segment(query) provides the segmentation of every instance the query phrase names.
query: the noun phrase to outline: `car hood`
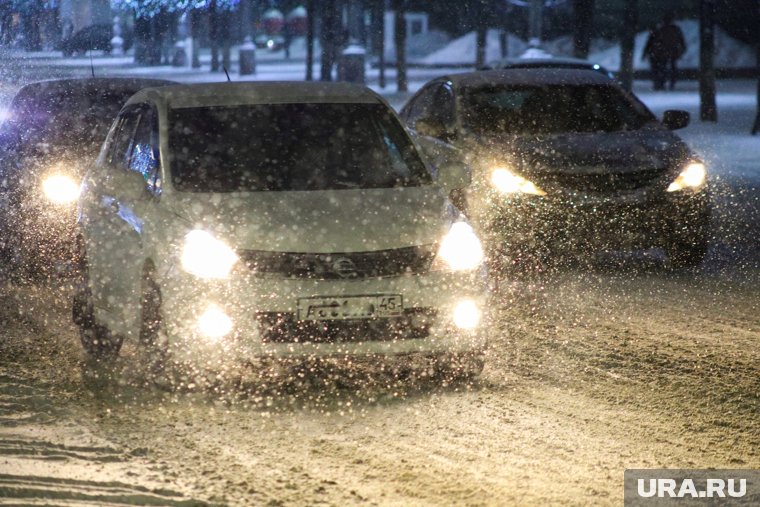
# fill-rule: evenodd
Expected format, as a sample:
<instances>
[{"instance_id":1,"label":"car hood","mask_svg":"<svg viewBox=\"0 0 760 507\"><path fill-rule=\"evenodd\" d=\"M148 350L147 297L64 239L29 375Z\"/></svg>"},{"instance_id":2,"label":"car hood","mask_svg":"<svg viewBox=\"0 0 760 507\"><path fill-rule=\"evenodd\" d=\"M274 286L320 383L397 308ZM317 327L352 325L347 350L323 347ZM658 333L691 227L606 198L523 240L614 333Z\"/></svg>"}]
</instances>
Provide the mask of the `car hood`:
<instances>
[{"instance_id":1,"label":"car hood","mask_svg":"<svg viewBox=\"0 0 760 507\"><path fill-rule=\"evenodd\" d=\"M689 149L680 138L668 130L651 128L639 130L605 133L566 133L553 135L527 136L494 136L468 140L478 157L483 157L494 162L515 164L519 171L529 174L544 172L561 173L572 173L590 171L604 171L610 173L635 172L644 169L666 171L679 163L689 156Z\"/></svg>"},{"instance_id":2,"label":"car hood","mask_svg":"<svg viewBox=\"0 0 760 507\"><path fill-rule=\"evenodd\" d=\"M321 253L382 250L437 243L456 217L450 204L437 186L387 189L241 193L227 194L179 194L172 207L174 212L188 221L190 227L205 229L232 244L235 248L268 251Z\"/></svg>"}]
</instances>

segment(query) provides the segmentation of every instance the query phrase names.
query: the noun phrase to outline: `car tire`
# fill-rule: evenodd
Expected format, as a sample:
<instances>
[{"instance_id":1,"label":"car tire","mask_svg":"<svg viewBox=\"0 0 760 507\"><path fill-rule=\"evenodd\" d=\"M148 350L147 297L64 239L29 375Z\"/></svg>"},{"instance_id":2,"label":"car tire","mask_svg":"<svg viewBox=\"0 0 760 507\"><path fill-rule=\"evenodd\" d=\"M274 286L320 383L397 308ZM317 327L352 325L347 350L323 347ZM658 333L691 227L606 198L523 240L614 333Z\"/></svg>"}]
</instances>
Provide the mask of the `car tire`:
<instances>
[{"instance_id":1,"label":"car tire","mask_svg":"<svg viewBox=\"0 0 760 507\"><path fill-rule=\"evenodd\" d=\"M97 323L94 314L94 308L92 300L92 291L90 285L88 268L82 238L77 239L77 256L78 264L76 270L78 278L72 303L72 320L79 327L81 343L87 354L93 359L100 361L112 361L118 357L123 341L123 337L113 333L106 327Z\"/></svg>"},{"instance_id":2,"label":"car tire","mask_svg":"<svg viewBox=\"0 0 760 507\"><path fill-rule=\"evenodd\" d=\"M87 354L93 359L100 361L112 361L118 357L123 342L123 338L111 332L108 328L97 323L95 319L91 293L88 282L85 275L76 290L73 300L73 319L80 331L80 341Z\"/></svg>"},{"instance_id":3,"label":"car tire","mask_svg":"<svg viewBox=\"0 0 760 507\"><path fill-rule=\"evenodd\" d=\"M144 273L141 292L141 314L139 340L144 350L148 355L151 368L156 374L164 370L168 360L168 347L162 335L162 297L160 287L152 275L152 271L148 269Z\"/></svg>"},{"instance_id":4,"label":"car tire","mask_svg":"<svg viewBox=\"0 0 760 507\"><path fill-rule=\"evenodd\" d=\"M688 269L698 267L703 261L708 251L709 245L708 241L706 237L701 237L690 242L682 241L675 241L669 244L665 249L671 268L676 269Z\"/></svg>"}]
</instances>

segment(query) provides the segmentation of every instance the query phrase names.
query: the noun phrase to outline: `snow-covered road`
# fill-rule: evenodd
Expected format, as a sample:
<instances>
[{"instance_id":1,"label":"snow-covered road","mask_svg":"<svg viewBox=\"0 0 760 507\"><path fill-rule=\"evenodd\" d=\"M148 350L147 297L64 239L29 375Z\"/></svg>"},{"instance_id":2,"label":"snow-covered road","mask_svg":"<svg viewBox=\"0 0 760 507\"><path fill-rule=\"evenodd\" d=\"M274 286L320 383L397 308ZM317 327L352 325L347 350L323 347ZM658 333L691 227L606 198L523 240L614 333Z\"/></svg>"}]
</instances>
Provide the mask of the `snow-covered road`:
<instances>
[{"instance_id":1,"label":"snow-covered road","mask_svg":"<svg viewBox=\"0 0 760 507\"><path fill-rule=\"evenodd\" d=\"M249 386L223 385L219 391L169 392L146 382L133 343L113 371L86 364L70 316L70 288L63 284L25 284L0 281L0 505L204 505L476 505L535 504L620 505L625 468L760 468L760 168L760 139L747 136L754 114L754 89L751 83L721 83L720 124L694 123L683 135L710 163L715 205L712 248L704 267L696 273L668 273L657 254L601 256L589 262L541 276L518 276L500 287L490 349L484 373L477 383L445 385L428 381L398 381L380 376L368 384L343 372L336 377L317 373L252 391ZM651 93L639 82L641 96L656 112L681 107L698 112L693 83L683 83L683 93Z\"/></svg>"}]
</instances>

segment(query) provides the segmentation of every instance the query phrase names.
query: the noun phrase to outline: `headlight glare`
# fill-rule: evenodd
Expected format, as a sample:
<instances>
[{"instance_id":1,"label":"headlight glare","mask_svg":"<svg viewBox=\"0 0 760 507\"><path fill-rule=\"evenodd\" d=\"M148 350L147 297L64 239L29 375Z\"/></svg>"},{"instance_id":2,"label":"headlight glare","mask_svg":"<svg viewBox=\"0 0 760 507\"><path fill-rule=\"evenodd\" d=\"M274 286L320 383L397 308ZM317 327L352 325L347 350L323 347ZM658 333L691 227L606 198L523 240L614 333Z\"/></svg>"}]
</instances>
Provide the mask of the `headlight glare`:
<instances>
[{"instance_id":1,"label":"headlight glare","mask_svg":"<svg viewBox=\"0 0 760 507\"><path fill-rule=\"evenodd\" d=\"M490 181L495 189L504 194L517 194L521 193L526 194L542 196L547 194L532 182L523 177L516 174L504 167L496 167L491 173Z\"/></svg>"},{"instance_id":2,"label":"headlight glare","mask_svg":"<svg viewBox=\"0 0 760 507\"><path fill-rule=\"evenodd\" d=\"M216 304L210 304L198 318L197 323L197 331L204 337L213 341L217 340L225 336L231 332L234 324L231 318Z\"/></svg>"},{"instance_id":3,"label":"headlight glare","mask_svg":"<svg viewBox=\"0 0 760 507\"><path fill-rule=\"evenodd\" d=\"M455 222L441 242L437 256L433 264L432 269L437 270L449 268L454 271L462 271L475 269L481 265L484 255L481 243L471 226L465 222Z\"/></svg>"},{"instance_id":4,"label":"headlight glare","mask_svg":"<svg viewBox=\"0 0 760 507\"><path fill-rule=\"evenodd\" d=\"M704 164L698 162L694 162L687 165L675 180L671 183L667 189L668 192L673 192L688 188L696 189L704 185L707 178L707 172Z\"/></svg>"},{"instance_id":5,"label":"headlight glare","mask_svg":"<svg viewBox=\"0 0 760 507\"><path fill-rule=\"evenodd\" d=\"M223 242L213 237L210 233L200 230L194 230L186 235L181 257L181 263L185 271L203 279L226 279L239 258L235 252Z\"/></svg>"},{"instance_id":6,"label":"headlight glare","mask_svg":"<svg viewBox=\"0 0 760 507\"><path fill-rule=\"evenodd\" d=\"M42 183L42 188L45 196L52 202L56 204L67 204L75 202L78 198L80 193L80 186L78 182L70 176L63 174L53 174L46 177Z\"/></svg>"},{"instance_id":7,"label":"headlight glare","mask_svg":"<svg viewBox=\"0 0 760 507\"><path fill-rule=\"evenodd\" d=\"M480 322L481 316L481 312L476 303L472 300L466 299L458 303L453 310L452 318L456 326L461 329L470 330L476 328Z\"/></svg>"}]
</instances>

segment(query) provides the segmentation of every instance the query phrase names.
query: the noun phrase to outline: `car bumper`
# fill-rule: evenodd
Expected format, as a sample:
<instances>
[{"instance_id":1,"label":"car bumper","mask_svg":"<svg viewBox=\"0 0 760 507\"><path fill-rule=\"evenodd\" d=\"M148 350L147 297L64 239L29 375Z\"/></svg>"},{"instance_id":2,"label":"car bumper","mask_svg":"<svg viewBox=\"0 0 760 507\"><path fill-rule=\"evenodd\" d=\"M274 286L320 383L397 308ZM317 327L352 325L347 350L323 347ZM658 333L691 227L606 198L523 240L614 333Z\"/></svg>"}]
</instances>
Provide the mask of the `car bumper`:
<instances>
[{"instance_id":1,"label":"car bumper","mask_svg":"<svg viewBox=\"0 0 760 507\"><path fill-rule=\"evenodd\" d=\"M230 361L240 362L262 357L309 357L463 353L481 353L486 345L484 329L488 316L488 294L485 274L483 270L463 275L435 272L419 275L358 280L323 280L266 278L243 275L224 282L201 282L184 273L174 272L162 282L162 323L175 357L183 361L225 364ZM367 319L344 319L320 321L298 320L298 299L317 297L380 295L402 295L404 310L402 316ZM223 337L213 338L201 333L199 321L210 307L220 310L231 320L232 330ZM471 329L462 329L454 323L453 314L456 307L464 300L473 301L481 315L479 325Z\"/></svg>"},{"instance_id":2,"label":"car bumper","mask_svg":"<svg viewBox=\"0 0 760 507\"><path fill-rule=\"evenodd\" d=\"M704 188L701 192L666 193L660 192L651 196L640 194L611 198L591 200L563 200L540 197L532 197L512 200L493 205L481 216L482 232L489 246L516 248L541 245L560 250L647 248L664 246L675 238L702 237L707 233L710 217L710 199L708 190Z\"/></svg>"}]
</instances>

